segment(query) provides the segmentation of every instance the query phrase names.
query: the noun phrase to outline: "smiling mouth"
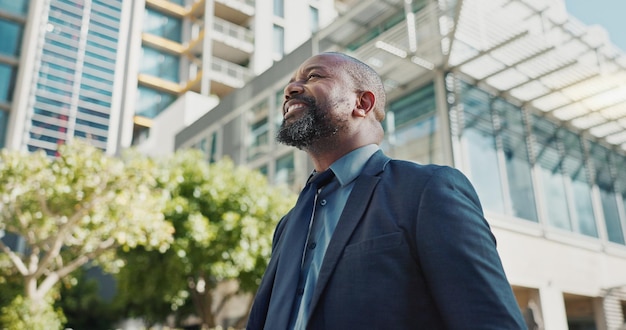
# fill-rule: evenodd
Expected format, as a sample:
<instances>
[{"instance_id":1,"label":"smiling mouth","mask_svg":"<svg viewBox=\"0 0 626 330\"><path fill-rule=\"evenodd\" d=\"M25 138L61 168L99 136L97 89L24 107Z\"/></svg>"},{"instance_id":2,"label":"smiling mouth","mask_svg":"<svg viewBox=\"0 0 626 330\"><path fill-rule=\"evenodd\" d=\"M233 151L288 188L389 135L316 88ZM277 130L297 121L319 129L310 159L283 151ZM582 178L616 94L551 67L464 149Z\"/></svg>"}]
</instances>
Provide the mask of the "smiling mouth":
<instances>
[{"instance_id":1,"label":"smiling mouth","mask_svg":"<svg viewBox=\"0 0 626 330\"><path fill-rule=\"evenodd\" d=\"M302 103L295 103L286 107L283 115L285 119L286 118L287 118L289 114L290 114L294 111L297 111L306 108L306 104Z\"/></svg>"}]
</instances>

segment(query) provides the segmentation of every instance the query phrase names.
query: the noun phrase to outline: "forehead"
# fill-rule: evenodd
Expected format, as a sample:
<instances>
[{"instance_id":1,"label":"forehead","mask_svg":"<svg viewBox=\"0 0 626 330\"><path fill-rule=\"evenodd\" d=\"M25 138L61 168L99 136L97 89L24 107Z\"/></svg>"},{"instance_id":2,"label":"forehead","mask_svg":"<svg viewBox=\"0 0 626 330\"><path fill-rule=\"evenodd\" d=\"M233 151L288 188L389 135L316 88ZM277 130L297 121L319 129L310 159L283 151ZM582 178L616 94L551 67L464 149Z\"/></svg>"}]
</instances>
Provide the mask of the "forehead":
<instances>
[{"instance_id":1,"label":"forehead","mask_svg":"<svg viewBox=\"0 0 626 330\"><path fill-rule=\"evenodd\" d=\"M340 69L345 59L338 55L334 54L319 54L308 59L299 67L296 73L308 72L315 69L321 69L330 71Z\"/></svg>"}]
</instances>

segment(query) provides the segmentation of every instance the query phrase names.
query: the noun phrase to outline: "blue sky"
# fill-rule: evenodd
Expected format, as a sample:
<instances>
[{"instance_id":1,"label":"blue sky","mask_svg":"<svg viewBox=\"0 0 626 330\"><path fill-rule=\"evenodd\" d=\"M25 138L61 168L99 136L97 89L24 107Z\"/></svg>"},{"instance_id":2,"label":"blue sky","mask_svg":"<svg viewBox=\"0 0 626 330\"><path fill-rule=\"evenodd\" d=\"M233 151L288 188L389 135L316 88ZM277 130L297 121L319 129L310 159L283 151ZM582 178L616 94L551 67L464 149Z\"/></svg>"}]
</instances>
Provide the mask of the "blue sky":
<instances>
[{"instance_id":1,"label":"blue sky","mask_svg":"<svg viewBox=\"0 0 626 330\"><path fill-rule=\"evenodd\" d=\"M587 25L597 24L603 26L608 32L612 43L616 45L626 53L626 0L565 0L567 11L571 14Z\"/></svg>"}]
</instances>

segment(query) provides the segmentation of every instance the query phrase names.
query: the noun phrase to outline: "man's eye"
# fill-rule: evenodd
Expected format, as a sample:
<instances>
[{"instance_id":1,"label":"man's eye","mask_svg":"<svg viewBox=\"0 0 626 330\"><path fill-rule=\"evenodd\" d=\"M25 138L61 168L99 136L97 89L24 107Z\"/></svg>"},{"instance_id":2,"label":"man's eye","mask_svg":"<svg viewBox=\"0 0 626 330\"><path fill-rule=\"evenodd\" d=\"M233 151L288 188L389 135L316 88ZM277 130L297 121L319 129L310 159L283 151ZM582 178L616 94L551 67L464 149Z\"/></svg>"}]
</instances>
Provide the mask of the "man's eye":
<instances>
[{"instance_id":1,"label":"man's eye","mask_svg":"<svg viewBox=\"0 0 626 330\"><path fill-rule=\"evenodd\" d=\"M316 78L320 78L321 76L321 75L314 73L310 74L306 77L309 79Z\"/></svg>"}]
</instances>

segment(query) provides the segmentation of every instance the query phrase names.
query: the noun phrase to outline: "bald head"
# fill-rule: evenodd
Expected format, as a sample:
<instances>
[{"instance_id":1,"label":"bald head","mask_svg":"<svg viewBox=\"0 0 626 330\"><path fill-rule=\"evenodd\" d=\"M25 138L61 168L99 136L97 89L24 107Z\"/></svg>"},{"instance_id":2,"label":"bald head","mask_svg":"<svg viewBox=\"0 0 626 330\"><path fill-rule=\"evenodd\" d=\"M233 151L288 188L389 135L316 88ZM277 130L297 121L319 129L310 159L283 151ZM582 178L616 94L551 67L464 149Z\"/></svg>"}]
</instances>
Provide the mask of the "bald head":
<instances>
[{"instance_id":1,"label":"bald head","mask_svg":"<svg viewBox=\"0 0 626 330\"><path fill-rule=\"evenodd\" d=\"M373 93L376 100L373 111L375 115L375 119L382 123L385 116L386 93L385 92L383 83L380 77L376 71L368 65L361 61L353 57L343 53L335 52L326 52L325 54L330 54L342 57L345 61L345 67L343 68L349 75L351 77L354 84L354 88L359 91L369 91Z\"/></svg>"}]
</instances>

